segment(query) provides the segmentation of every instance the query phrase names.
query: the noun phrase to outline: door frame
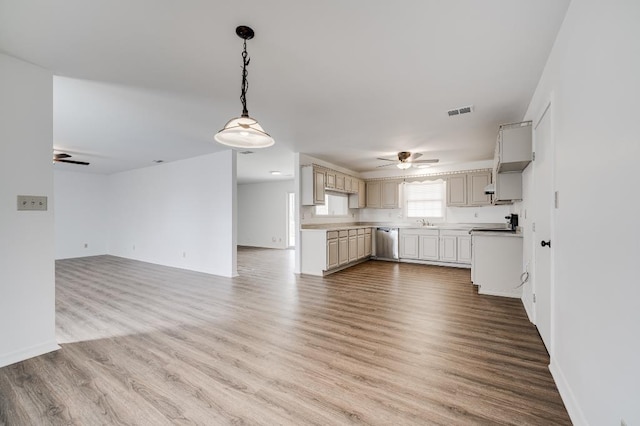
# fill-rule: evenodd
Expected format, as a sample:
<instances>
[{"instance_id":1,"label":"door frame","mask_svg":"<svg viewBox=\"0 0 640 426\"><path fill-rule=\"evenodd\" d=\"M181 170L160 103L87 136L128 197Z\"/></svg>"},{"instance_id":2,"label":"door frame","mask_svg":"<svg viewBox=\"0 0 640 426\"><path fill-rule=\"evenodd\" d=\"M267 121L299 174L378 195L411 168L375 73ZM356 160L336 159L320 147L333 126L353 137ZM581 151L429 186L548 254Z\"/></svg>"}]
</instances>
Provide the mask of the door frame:
<instances>
[{"instance_id":1,"label":"door frame","mask_svg":"<svg viewBox=\"0 0 640 426\"><path fill-rule=\"evenodd\" d=\"M536 130L545 114L548 114L549 124L549 139L547 148L549 165L551 175L550 180L553 194L557 193L556 176L555 125L555 111L554 94L552 91L549 96L537 113L533 125L535 147L537 150L537 137ZM555 252L556 244L552 244L550 248L549 271L549 289L550 303L549 310L550 314L549 323L550 328L549 345L548 350L551 360L554 356L555 339ZM554 195L551 202L551 209L549 213L549 237L552 242L555 242L556 213L558 206L554 204L556 199ZM536 254L536 248L538 243L538 237L534 231L532 234L532 253L534 273L537 261ZM537 288L537 277L535 273L533 275L532 291L535 295ZM537 325L537 309L534 302L533 309L533 323ZM533 173L533 193L535 193L535 185L536 179L534 166ZM536 222L537 216L532 222Z\"/></svg>"}]
</instances>

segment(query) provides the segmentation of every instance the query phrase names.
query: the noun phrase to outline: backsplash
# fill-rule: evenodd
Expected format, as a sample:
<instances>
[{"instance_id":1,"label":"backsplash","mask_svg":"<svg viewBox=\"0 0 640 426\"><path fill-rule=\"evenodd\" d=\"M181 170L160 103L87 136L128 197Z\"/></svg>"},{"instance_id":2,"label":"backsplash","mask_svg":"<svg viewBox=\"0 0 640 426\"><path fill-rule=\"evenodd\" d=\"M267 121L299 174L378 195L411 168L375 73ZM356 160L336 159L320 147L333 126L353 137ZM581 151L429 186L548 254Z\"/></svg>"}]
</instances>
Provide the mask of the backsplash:
<instances>
[{"instance_id":1,"label":"backsplash","mask_svg":"<svg viewBox=\"0 0 640 426\"><path fill-rule=\"evenodd\" d=\"M505 218L510 212L511 206L507 205L500 205L496 206L468 207L450 207L446 208L446 217L444 221L435 223L507 223ZM412 223L416 222L416 219L405 218L403 209L361 209L359 212L359 222L383 222Z\"/></svg>"}]
</instances>

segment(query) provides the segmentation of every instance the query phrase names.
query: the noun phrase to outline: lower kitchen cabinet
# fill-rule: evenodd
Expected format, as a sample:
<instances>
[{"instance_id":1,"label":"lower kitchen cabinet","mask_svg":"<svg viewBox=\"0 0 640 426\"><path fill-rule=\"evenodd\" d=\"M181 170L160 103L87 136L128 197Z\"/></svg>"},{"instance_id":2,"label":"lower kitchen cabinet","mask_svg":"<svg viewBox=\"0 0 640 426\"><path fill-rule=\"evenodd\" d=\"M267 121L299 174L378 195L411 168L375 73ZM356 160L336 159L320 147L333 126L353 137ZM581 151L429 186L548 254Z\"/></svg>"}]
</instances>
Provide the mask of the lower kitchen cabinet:
<instances>
[{"instance_id":1,"label":"lower kitchen cabinet","mask_svg":"<svg viewBox=\"0 0 640 426\"><path fill-rule=\"evenodd\" d=\"M449 263L455 266L461 264L466 265L470 265L471 261L471 238L467 231L457 230L445 230L414 228L400 229L400 259L438 262Z\"/></svg>"},{"instance_id":2,"label":"lower kitchen cabinet","mask_svg":"<svg viewBox=\"0 0 640 426\"><path fill-rule=\"evenodd\" d=\"M335 238L327 240L327 268L329 269L337 267L339 264L339 256L338 258L339 249L338 238Z\"/></svg>"},{"instance_id":3,"label":"lower kitchen cabinet","mask_svg":"<svg viewBox=\"0 0 640 426\"><path fill-rule=\"evenodd\" d=\"M345 265L349 262L348 249L348 231L340 231L340 234L338 242L338 260L339 266Z\"/></svg>"},{"instance_id":4,"label":"lower kitchen cabinet","mask_svg":"<svg viewBox=\"0 0 640 426\"><path fill-rule=\"evenodd\" d=\"M358 228L330 231L319 229L302 229L300 244L302 253L301 262L301 273L320 276L334 272L366 259L372 255L372 233L371 228Z\"/></svg>"},{"instance_id":5,"label":"lower kitchen cabinet","mask_svg":"<svg viewBox=\"0 0 640 426\"><path fill-rule=\"evenodd\" d=\"M349 230L348 254L349 263L358 259L358 251L357 234L357 230Z\"/></svg>"},{"instance_id":6,"label":"lower kitchen cabinet","mask_svg":"<svg viewBox=\"0 0 640 426\"><path fill-rule=\"evenodd\" d=\"M372 237L371 228L366 228L365 231L364 241L365 247L365 257L371 256L372 254Z\"/></svg>"},{"instance_id":7,"label":"lower kitchen cabinet","mask_svg":"<svg viewBox=\"0 0 640 426\"><path fill-rule=\"evenodd\" d=\"M420 235L420 244L419 248L420 252L419 255L419 259L424 260L439 260L439 235Z\"/></svg>"}]
</instances>

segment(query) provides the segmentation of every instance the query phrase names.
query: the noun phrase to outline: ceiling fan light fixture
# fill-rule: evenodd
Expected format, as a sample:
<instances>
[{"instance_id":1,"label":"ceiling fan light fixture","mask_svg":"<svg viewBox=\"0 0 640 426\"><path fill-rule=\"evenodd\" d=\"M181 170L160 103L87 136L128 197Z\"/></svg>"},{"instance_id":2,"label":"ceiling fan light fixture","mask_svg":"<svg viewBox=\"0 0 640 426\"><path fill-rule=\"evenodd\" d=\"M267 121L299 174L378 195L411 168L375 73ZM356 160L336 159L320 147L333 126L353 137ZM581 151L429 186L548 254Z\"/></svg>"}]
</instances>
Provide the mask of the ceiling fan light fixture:
<instances>
[{"instance_id":1,"label":"ceiling fan light fixture","mask_svg":"<svg viewBox=\"0 0 640 426\"><path fill-rule=\"evenodd\" d=\"M408 162L401 162L396 165L399 169L405 170L408 169L412 167L412 164Z\"/></svg>"},{"instance_id":2,"label":"ceiling fan light fixture","mask_svg":"<svg viewBox=\"0 0 640 426\"><path fill-rule=\"evenodd\" d=\"M243 63L241 94L240 98L243 108L241 116L229 120L225 125L213 138L219 143L235 148L265 148L273 145L275 141L260 125L257 120L249 116L246 103L246 94L248 90L248 84L247 77L248 73L247 68L250 62L246 48L246 40L254 38L254 32L250 27L244 26L240 26L236 28L236 34L244 40L242 53Z\"/></svg>"}]
</instances>

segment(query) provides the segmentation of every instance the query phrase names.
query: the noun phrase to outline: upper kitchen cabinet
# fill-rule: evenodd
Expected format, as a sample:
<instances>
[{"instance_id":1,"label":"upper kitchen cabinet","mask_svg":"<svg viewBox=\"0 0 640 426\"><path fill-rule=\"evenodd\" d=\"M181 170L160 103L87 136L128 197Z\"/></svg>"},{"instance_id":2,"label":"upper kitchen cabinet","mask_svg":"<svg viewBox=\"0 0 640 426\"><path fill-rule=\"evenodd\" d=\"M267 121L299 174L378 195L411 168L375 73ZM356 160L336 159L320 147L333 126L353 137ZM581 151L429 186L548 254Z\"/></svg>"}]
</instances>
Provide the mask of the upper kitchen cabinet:
<instances>
[{"instance_id":1,"label":"upper kitchen cabinet","mask_svg":"<svg viewBox=\"0 0 640 426\"><path fill-rule=\"evenodd\" d=\"M325 171L310 165L301 167L301 199L302 205L323 205L325 202Z\"/></svg>"},{"instance_id":2,"label":"upper kitchen cabinet","mask_svg":"<svg viewBox=\"0 0 640 426\"><path fill-rule=\"evenodd\" d=\"M363 208L367 207L366 202L366 183L359 179L353 177L352 184L352 191L353 193L349 195L349 208Z\"/></svg>"},{"instance_id":3,"label":"upper kitchen cabinet","mask_svg":"<svg viewBox=\"0 0 640 426\"><path fill-rule=\"evenodd\" d=\"M501 125L499 130L495 156L496 168L496 173L515 172L522 172L532 160L532 121L523 122Z\"/></svg>"},{"instance_id":4,"label":"upper kitchen cabinet","mask_svg":"<svg viewBox=\"0 0 640 426\"><path fill-rule=\"evenodd\" d=\"M399 208L399 185L398 181L375 181L373 182L366 182L366 207L371 208L384 208L386 209Z\"/></svg>"},{"instance_id":5,"label":"upper kitchen cabinet","mask_svg":"<svg viewBox=\"0 0 640 426\"><path fill-rule=\"evenodd\" d=\"M455 174L447 178L447 206L456 206L460 207L490 205L491 203L491 196L485 193L484 188L491 183L491 171L487 170L478 172Z\"/></svg>"}]
</instances>

